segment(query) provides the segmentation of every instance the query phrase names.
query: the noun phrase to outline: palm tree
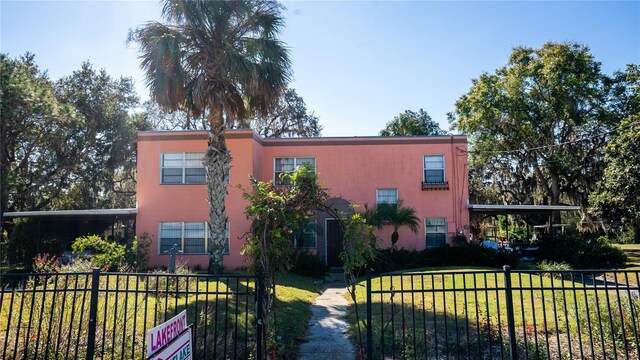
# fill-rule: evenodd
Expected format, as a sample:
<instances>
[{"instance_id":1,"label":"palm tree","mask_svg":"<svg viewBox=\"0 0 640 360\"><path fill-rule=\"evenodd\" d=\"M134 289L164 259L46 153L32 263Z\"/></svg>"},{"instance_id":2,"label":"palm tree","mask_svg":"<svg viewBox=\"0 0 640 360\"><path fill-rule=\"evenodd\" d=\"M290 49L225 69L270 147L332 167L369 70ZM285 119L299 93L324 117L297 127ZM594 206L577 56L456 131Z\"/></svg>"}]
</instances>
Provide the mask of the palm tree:
<instances>
[{"instance_id":1,"label":"palm tree","mask_svg":"<svg viewBox=\"0 0 640 360\"><path fill-rule=\"evenodd\" d=\"M226 127L235 121L248 118L253 114L266 114L270 106L277 100L290 77L291 72L288 51L278 37L284 22L281 13L282 7L273 1L242 0L238 1L182 0L164 0L162 14L167 23L151 22L130 32L129 40L139 43L141 63L153 99L166 111L183 110L195 117L206 116L209 124L208 148L204 160L207 176L211 238L209 242L210 255L209 270L217 272L222 271L222 258L227 220L224 200L226 195L231 156L226 146L223 133Z\"/></svg>"},{"instance_id":2,"label":"palm tree","mask_svg":"<svg viewBox=\"0 0 640 360\"><path fill-rule=\"evenodd\" d=\"M416 214L415 208L407 207L403 207L403 203L401 199L396 203L384 203L378 205L372 219L373 224L377 226L380 230L384 225L389 225L393 226L393 232L391 237L392 251L394 250L399 239L398 228L405 226L415 233L417 233L420 221Z\"/></svg>"}]
</instances>

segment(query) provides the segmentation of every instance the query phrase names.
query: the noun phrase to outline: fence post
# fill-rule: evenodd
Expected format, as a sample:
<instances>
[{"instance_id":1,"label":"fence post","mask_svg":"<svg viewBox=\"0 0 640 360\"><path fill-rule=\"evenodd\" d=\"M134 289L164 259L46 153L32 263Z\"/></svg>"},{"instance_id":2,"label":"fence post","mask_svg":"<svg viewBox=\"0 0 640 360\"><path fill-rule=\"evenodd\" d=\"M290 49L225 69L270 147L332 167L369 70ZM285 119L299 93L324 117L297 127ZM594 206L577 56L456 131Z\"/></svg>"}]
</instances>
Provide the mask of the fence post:
<instances>
[{"instance_id":1,"label":"fence post","mask_svg":"<svg viewBox=\"0 0 640 360\"><path fill-rule=\"evenodd\" d=\"M372 310L371 287L371 274L369 270L367 270L366 275L366 325L367 347L367 359L373 359L372 322Z\"/></svg>"},{"instance_id":2,"label":"fence post","mask_svg":"<svg viewBox=\"0 0 640 360\"><path fill-rule=\"evenodd\" d=\"M503 266L504 274L506 306L507 306L507 320L509 341L510 353L510 359L514 360L517 359L517 353L514 316L513 299L511 279L511 269L509 265Z\"/></svg>"},{"instance_id":3,"label":"fence post","mask_svg":"<svg viewBox=\"0 0 640 360\"><path fill-rule=\"evenodd\" d=\"M263 274L261 270L258 270L256 276L256 292L257 296L256 305L256 359L261 360L263 359L263 336L264 332L263 315L263 301L264 289Z\"/></svg>"},{"instance_id":4,"label":"fence post","mask_svg":"<svg viewBox=\"0 0 640 360\"><path fill-rule=\"evenodd\" d=\"M87 352L86 357L87 360L94 360L96 330L97 322L98 293L99 285L100 269L96 267L92 271L92 282L90 300L89 322L88 327Z\"/></svg>"}]
</instances>

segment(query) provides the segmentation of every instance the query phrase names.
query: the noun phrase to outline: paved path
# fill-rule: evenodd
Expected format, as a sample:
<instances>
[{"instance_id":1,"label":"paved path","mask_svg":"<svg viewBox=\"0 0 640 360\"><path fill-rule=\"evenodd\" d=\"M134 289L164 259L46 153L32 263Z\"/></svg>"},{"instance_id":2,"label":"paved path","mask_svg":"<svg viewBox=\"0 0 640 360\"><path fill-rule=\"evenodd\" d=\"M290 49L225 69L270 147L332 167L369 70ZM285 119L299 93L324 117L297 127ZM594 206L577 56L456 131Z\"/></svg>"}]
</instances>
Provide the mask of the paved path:
<instances>
[{"instance_id":1,"label":"paved path","mask_svg":"<svg viewBox=\"0 0 640 360\"><path fill-rule=\"evenodd\" d=\"M342 282L332 282L327 284L323 293L319 296L311 307L313 314L310 323L308 337L308 342L301 344L299 350L299 358L303 360L321 360L354 359L355 355L355 351L347 336L348 325L345 318L348 306L348 302L344 297L346 290L346 285Z\"/></svg>"}]
</instances>

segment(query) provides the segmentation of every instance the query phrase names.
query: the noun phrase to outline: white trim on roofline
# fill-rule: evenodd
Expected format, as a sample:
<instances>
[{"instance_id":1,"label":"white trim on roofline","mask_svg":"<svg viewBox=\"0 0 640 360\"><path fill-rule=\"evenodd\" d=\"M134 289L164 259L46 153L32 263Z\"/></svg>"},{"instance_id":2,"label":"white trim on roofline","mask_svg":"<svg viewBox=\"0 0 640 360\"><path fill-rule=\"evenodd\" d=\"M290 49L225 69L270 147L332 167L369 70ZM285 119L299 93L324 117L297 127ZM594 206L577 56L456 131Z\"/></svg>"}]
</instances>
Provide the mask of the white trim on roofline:
<instances>
[{"instance_id":1,"label":"white trim on roofline","mask_svg":"<svg viewBox=\"0 0 640 360\"><path fill-rule=\"evenodd\" d=\"M471 210L501 211L515 210L536 211L536 210L549 211L578 211L582 208L580 206L562 205L501 205L479 204L472 204L470 203L466 206Z\"/></svg>"},{"instance_id":2,"label":"white trim on roofline","mask_svg":"<svg viewBox=\"0 0 640 360\"><path fill-rule=\"evenodd\" d=\"M129 216L136 215L139 209L135 208L126 208L124 209L97 209L75 210L64 210L42 211L32 211L10 212L6 212L2 215L8 218L31 217L40 217L81 216Z\"/></svg>"}]
</instances>

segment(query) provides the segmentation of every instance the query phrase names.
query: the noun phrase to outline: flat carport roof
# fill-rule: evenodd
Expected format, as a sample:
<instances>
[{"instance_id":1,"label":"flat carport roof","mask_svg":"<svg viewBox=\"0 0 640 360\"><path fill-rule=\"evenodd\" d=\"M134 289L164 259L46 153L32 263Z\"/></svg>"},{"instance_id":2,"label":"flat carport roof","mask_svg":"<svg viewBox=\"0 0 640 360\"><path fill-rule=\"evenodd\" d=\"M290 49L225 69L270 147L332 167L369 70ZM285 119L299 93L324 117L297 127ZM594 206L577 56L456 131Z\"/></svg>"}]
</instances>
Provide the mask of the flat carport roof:
<instances>
[{"instance_id":1,"label":"flat carport roof","mask_svg":"<svg viewBox=\"0 0 640 360\"><path fill-rule=\"evenodd\" d=\"M468 208L471 212L487 214L499 214L503 215L512 214L524 214L547 213L551 213L555 211L580 211L581 207L580 206L562 205L500 205L478 204L468 204Z\"/></svg>"},{"instance_id":2,"label":"flat carport roof","mask_svg":"<svg viewBox=\"0 0 640 360\"><path fill-rule=\"evenodd\" d=\"M112 219L135 220L137 213L137 208L127 208L123 209L99 209L75 210L36 211L6 212L2 215L6 218L32 218L58 220L105 220Z\"/></svg>"}]
</instances>

